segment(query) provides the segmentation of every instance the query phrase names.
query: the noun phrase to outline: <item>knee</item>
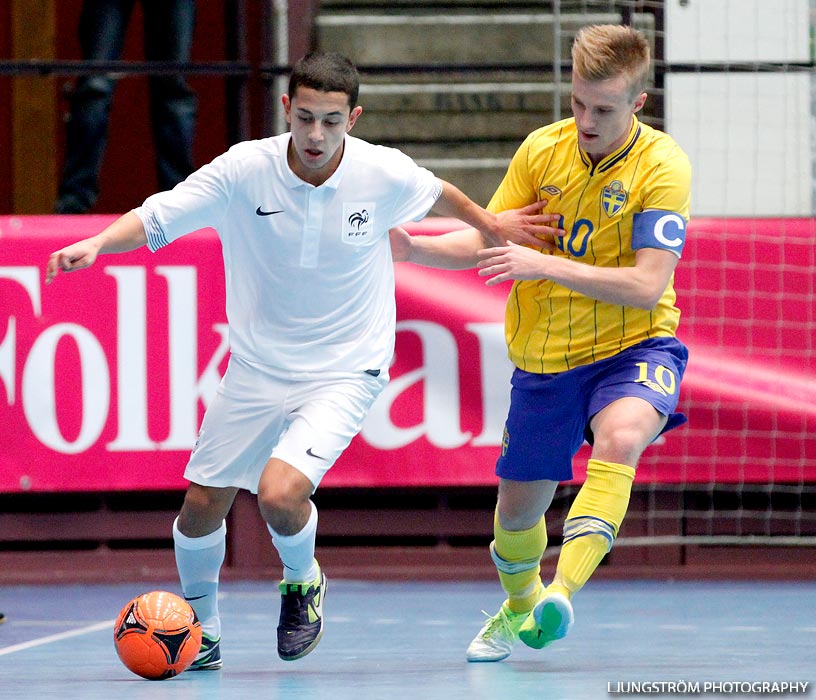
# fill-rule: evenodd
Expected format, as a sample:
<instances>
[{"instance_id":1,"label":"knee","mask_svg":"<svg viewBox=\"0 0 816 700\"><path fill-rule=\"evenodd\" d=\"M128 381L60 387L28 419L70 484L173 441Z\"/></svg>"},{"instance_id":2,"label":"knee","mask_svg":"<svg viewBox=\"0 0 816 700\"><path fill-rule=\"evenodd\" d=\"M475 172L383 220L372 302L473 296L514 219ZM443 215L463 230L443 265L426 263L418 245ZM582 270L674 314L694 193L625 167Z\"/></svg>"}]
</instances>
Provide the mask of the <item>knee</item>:
<instances>
[{"instance_id":1,"label":"knee","mask_svg":"<svg viewBox=\"0 0 816 700\"><path fill-rule=\"evenodd\" d=\"M115 81L105 76L91 76L82 80L78 81L74 91L74 95L73 99L76 101L107 101L112 98L115 86Z\"/></svg>"},{"instance_id":2,"label":"knee","mask_svg":"<svg viewBox=\"0 0 816 700\"><path fill-rule=\"evenodd\" d=\"M260 487L257 496L259 508L264 516L278 512L287 512L293 510L300 499L298 499L291 488L287 488L283 485Z\"/></svg>"},{"instance_id":3,"label":"knee","mask_svg":"<svg viewBox=\"0 0 816 700\"><path fill-rule=\"evenodd\" d=\"M305 475L287 463L273 458L267 463L259 482L257 498L260 513L270 527L279 535L290 535L299 531L308 519L311 509L310 499L315 487Z\"/></svg>"},{"instance_id":4,"label":"knee","mask_svg":"<svg viewBox=\"0 0 816 700\"><path fill-rule=\"evenodd\" d=\"M280 484L258 488L258 506L262 516L272 530L282 535L289 535L301 530L304 513L307 517L310 510L309 495L291 485Z\"/></svg>"},{"instance_id":5,"label":"knee","mask_svg":"<svg viewBox=\"0 0 816 700\"><path fill-rule=\"evenodd\" d=\"M529 512L522 510L509 509L508 511L499 511L499 524L502 529L509 532L519 532L530 529L539 521L541 517L539 513Z\"/></svg>"},{"instance_id":6,"label":"knee","mask_svg":"<svg viewBox=\"0 0 816 700\"><path fill-rule=\"evenodd\" d=\"M528 530L536 526L540 521L547 506L542 504L537 504L521 503L504 499L499 499L496 515L497 515L498 525L502 530L509 532L519 532Z\"/></svg>"},{"instance_id":7,"label":"knee","mask_svg":"<svg viewBox=\"0 0 816 700\"><path fill-rule=\"evenodd\" d=\"M499 493L496 514L499 526L506 531L525 531L536 526L549 507L558 485L556 481L543 480L528 482L521 482L502 479L499 486Z\"/></svg>"},{"instance_id":8,"label":"knee","mask_svg":"<svg viewBox=\"0 0 816 700\"><path fill-rule=\"evenodd\" d=\"M220 527L230 509L234 495L234 490L212 489L191 485L187 492L178 518L177 525L180 532L189 537L200 537L211 533Z\"/></svg>"},{"instance_id":9,"label":"knee","mask_svg":"<svg viewBox=\"0 0 816 700\"><path fill-rule=\"evenodd\" d=\"M622 425L607 429L594 435L593 457L620 464L635 466L649 441L643 434L643 431L628 425Z\"/></svg>"}]
</instances>

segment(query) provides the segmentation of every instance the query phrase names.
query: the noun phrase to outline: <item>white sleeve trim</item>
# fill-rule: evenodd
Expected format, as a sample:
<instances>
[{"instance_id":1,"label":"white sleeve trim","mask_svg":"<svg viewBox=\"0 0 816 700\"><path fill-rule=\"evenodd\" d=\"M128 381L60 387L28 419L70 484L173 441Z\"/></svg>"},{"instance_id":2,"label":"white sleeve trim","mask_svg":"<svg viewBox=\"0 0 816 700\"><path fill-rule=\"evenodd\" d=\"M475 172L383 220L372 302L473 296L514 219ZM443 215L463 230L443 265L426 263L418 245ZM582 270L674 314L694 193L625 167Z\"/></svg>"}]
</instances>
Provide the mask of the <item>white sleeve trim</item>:
<instances>
[{"instance_id":1,"label":"white sleeve trim","mask_svg":"<svg viewBox=\"0 0 816 700\"><path fill-rule=\"evenodd\" d=\"M169 244L169 242L156 216L155 212L149 210L144 206L140 206L132 210L141 220L145 230L148 248L153 252Z\"/></svg>"}]
</instances>

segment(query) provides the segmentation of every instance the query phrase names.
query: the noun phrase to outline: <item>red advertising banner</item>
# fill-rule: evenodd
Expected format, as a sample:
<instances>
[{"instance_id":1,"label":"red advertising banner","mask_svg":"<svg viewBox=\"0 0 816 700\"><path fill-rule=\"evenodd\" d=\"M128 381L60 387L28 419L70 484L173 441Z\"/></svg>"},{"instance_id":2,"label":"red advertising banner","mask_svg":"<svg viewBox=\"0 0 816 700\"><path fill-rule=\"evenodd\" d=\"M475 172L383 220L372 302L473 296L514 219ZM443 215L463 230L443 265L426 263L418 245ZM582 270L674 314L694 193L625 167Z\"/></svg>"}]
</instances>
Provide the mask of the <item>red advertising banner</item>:
<instances>
[{"instance_id":1,"label":"red advertising banner","mask_svg":"<svg viewBox=\"0 0 816 700\"><path fill-rule=\"evenodd\" d=\"M60 277L44 286L44 265L51 251L102 229L113 216L0 217L0 493L184 488L183 471L204 410L216 390L228 356L222 259L216 233L205 230L185 237L152 255L146 248L126 254L102 256L92 268ZM638 470L638 481L681 482L816 481L816 410L813 403L816 348L814 222L810 220L705 220L694 222L677 276L678 304L684 312L680 336L691 348L691 361L681 393L681 409L691 417L689 425L674 431L648 449ZM397 268L397 342L391 382L373 408L363 430L323 481L328 486L494 485L493 470L509 400L510 367L503 338L504 301L510 285L487 287L474 271L448 272L401 264ZM453 228L455 221L430 218L410 229L431 234ZM580 479L588 451L584 446L576 460L576 477Z\"/></svg>"}]
</instances>

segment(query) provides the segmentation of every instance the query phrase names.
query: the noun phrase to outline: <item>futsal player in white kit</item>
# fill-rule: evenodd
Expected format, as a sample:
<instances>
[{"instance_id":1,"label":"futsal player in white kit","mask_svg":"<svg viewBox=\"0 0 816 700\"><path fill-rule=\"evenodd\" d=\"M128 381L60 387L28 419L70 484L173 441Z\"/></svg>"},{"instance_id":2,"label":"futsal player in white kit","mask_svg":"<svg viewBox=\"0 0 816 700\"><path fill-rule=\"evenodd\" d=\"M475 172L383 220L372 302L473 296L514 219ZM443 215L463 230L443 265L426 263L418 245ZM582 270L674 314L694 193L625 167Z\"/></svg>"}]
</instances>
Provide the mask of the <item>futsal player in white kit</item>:
<instances>
[{"instance_id":1,"label":"futsal player in white kit","mask_svg":"<svg viewBox=\"0 0 816 700\"><path fill-rule=\"evenodd\" d=\"M217 601L219 575L226 551L226 517L240 488L257 494L258 505L283 565L277 654L284 660L297 660L313 650L322 636L326 578L314 556L318 515L311 497L326 473L358 432L371 405L387 383L395 336L394 275L388 230L404 222L421 219L431 210L463 221L483 232L486 245L510 241L542 245L533 235L554 219L535 206L495 215L476 205L454 186L439 179L398 150L370 144L348 134L363 110L357 103L359 77L354 66L340 54L314 53L297 62L282 100L290 133L236 145L169 191L153 195L98 234L50 254L45 279L50 283L58 272L88 268L100 253L128 252L146 244L153 252L186 234L209 226L218 232L223 251L231 357L216 396L205 413L198 440L184 473L190 483L172 534L182 591L202 622L203 643L192 669L213 669L221 667L221 627Z\"/></svg>"}]
</instances>

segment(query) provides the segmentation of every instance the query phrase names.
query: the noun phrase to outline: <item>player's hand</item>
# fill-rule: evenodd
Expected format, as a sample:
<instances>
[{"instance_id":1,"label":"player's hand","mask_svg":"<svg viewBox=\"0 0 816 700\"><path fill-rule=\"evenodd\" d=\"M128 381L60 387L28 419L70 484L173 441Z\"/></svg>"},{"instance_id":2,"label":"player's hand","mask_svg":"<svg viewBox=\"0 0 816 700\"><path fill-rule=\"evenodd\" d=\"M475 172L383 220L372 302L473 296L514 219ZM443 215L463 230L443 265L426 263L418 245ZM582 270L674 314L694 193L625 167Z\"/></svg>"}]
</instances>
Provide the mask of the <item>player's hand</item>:
<instances>
[{"instance_id":1,"label":"player's hand","mask_svg":"<svg viewBox=\"0 0 816 700\"><path fill-rule=\"evenodd\" d=\"M411 236L403 227L395 227L389 230L389 235L393 261L396 262L405 262L410 260L411 246L412 248Z\"/></svg>"},{"instance_id":2,"label":"player's hand","mask_svg":"<svg viewBox=\"0 0 816 700\"><path fill-rule=\"evenodd\" d=\"M502 245L508 241L521 245L526 245L549 251L555 249L555 238L565 235L565 231L560 227L561 215L557 213L540 213L549 200L541 200L521 208L502 211L497 214L498 226L502 237L501 241L495 241L495 245Z\"/></svg>"},{"instance_id":3,"label":"player's hand","mask_svg":"<svg viewBox=\"0 0 816 700\"><path fill-rule=\"evenodd\" d=\"M98 247L89 241L85 240L71 245L52 253L49 257L46 268L46 284L50 283L57 275L59 271L70 272L86 268L94 263L98 254Z\"/></svg>"},{"instance_id":4,"label":"player's hand","mask_svg":"<svg viewBox=\"0 0 816 700\"><path fill-rule=\"evenodd\" d=\"M546 265L551 256L543 254L539 251L508 241L506 246L489 248L478 251L479 261L477 265L480 276L491 277L485 283L490 286L511 280L533 280L546 278Z\"/></svg>"}]
</instances>

